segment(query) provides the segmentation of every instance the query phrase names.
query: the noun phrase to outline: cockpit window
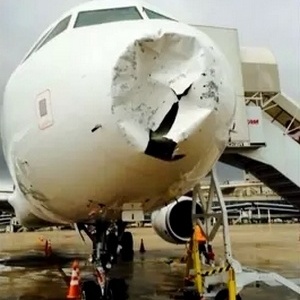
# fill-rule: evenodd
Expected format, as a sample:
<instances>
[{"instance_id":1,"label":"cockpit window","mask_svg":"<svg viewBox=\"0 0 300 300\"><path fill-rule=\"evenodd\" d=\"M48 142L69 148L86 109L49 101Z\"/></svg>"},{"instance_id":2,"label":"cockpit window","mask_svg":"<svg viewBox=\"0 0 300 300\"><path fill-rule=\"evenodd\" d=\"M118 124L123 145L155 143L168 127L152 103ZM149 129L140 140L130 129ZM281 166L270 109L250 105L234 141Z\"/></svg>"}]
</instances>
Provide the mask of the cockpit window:
<instances>
[{"instance_id":1,"label":"cockpit window","mask_svg":"<svg viewBox=\"0 0 300 300\"><path fill-rule=\"evenodd\" d=\"M24 61L27 60L38 47L40 44L42 42L52 29L51 29L47 31L38 41L32 49L27 55L24 60Z\"/></svg>"},{"instance_id":2,"label":"cockpit window","mask_svg":"<svg viewBox=\"0 0 300 300\"><path fill-rule=\"evenodd\" d=\"M174 20L170 18L165 16L153 11L146 8L143 8L143 9L147 15L149 19L163 19Z\"/></svg>"},{"instance_id":3,"label":"cockpit window","mask_svg":"<svg viewBox=\"0 0 300 300\"><path fill-rule=\"evenodd\" d=\"M81 12L78 14L74 27L79 27L95 25L99 24L129 20L135 20L142 19L142 17L136 7L125 7L123 8L117 8L111 9L97 10Z\"/></svg>"},{"instance_id":4,"label":"cockpit window","mask_svg":"<svg viewBox=\"0 0 300 300\"><path fill-rule=\"evenodd\" d=\"M67 29L68 26L71 18L71 16L68 16L59 22L53 29L43 42L38 46L36 50L38 50L55 37L57 36Z\"/></svg>"}]
</instances>

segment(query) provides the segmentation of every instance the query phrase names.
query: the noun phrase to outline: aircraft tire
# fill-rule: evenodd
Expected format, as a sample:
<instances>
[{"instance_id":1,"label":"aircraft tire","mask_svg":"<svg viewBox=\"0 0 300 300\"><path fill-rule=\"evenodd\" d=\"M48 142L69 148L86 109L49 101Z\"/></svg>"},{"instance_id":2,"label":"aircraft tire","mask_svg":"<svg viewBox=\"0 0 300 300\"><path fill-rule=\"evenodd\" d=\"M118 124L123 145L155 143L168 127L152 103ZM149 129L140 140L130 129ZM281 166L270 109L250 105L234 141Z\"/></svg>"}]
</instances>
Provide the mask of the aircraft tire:
<instances>
[{"instance_id":1,"label":"aircraft tire","mask_svg":"<svg viewBox=\"0 0 300 300\"><path fill-rule=\"evenodd\" d=\"M199 300L200 298L198 291L190 290L186 290L188 291L184 291L183 295L184 299L185 300Z\"/></svg>"},{"instance_id":2,"label":"aircraft tire","mask_svg":"<svg viewBox=\"0 0 300 300\"><path fill-rule=\"evenodd\" d=\"M125 281L124 279L112 278L114 279L109 280L108 285L108 291L107 300L125 300L128 298L127 289L128 291L128 286Z\"/></svg>"},{"instance_id":3,"label":"aircraft tire","mask_svg":"<svg viewBox=\"0 0 300 300\"><path fill-rule=\"evenodd\" d=\"M88 281L84 281L81 287L81 300L98 300L102 299L102 294L100 286L93 280L86 280Z\"/></svg>"},{"instance_id":4,"label":"aircraft tire","mask_svg":"<svg viewBox=\"0 0 300 300\"><path fill-rule=\"evenodd\" d=\"M133 247L133 237L131 233L132 232L124 232L122 237L121 240L121 244L122 248L120 252L120 256L123 261L128 262L133 261L134 254Z\"/></svg>"},{"instance_id":5,"label":"aircraft tire","mask_svg":"<svg viewBox=\"0 0 300 300\"><path fill-rule=\"evenodd\" d=\"M229 298L229 294L228 289L224 289L222 290L216 295L215 300L228 300ZM242 300L241 296L239 294L237 295L236 296L236 300Z\"/></svg>"}]
</instances>

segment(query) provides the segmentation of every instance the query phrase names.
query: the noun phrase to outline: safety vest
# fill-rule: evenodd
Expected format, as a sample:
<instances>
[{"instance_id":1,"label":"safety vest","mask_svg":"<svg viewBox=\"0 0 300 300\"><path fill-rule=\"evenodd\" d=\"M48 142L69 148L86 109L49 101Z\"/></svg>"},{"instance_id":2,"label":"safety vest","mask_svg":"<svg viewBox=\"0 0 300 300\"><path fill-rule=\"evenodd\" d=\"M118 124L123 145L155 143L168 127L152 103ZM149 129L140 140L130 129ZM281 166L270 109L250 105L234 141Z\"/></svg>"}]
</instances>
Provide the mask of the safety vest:
<instances>
[{"instance_id":1,"label":"safety vest","mask_svg":"<svg viewBox=\"0 0 300 300\"><path fill-rule=\"evenodd\" d=\"M199 225L196 225L195 228L194 232L194 236L196 240L196 241L201 242L206 242L206 239L204 234L202 230Z\"/></svg>"}]
</instances>

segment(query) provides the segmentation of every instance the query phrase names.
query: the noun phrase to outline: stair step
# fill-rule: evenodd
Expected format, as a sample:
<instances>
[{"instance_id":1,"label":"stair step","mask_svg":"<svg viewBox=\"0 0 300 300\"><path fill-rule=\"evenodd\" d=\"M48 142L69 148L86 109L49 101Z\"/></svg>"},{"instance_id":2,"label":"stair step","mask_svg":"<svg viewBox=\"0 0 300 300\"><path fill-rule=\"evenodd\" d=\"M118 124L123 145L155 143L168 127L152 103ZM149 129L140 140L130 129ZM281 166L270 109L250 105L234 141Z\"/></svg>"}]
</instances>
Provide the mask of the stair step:
<instances>
[{"instance_id":1,"label":"stair step","mask_svg":"<svg viewBox=\"0 0 300 300\"><path fill-rule=\"evenodd\" d=\"M272 189L275 189L281 192L281 193L293 191L296 191L300 193L300 188L296 186L291 182L289 183L291 184L288 184L281 186L271 182L270 184Z\"/></svg>"},{"instance_id":2,"label":"stair step","mask_svg":"<svg viewBox=\"0 0 300 300\"><path fill-rule=\"evenodd\" d=\"M256 172L257 171L264 171L269 169L270 167L271 166L260 164L262 165L258 165L250 166L250 168L251 170Z\"/></svg>"},{"instance_id":3,"label":"stair step","mask_svg":"<svg viewBox=\"0 0 300 300\"><path fill-rule=\"evenodd\" d=\"M254 173L255 177L256 177L262 181L266 179L279 180L283 180L286 178L278 172L276 171L272 172L274 173Z\"/></svg>"},{"instance_id":4,"label":"stair step","mask_svg":"<svg viewBox=\"0 0 300 300\"><path fill-rule=\"evenodd\" d=\"M278 181L270 179L268 182L268 185L270 185L272 189L278 189L283 191L285 190L296 189L300 189L291 182L283 181Z\"/></svg>"},{"instance_id":5,"label":"stair step","mask_svg":"<svg viewBox=\"0 0 300 300\"><path fill-rule=\"evenodd\" d=\"M237 161L248 171L254 175L258 179L264 183L267 186L276 192L280 196L296 207L300 207L300 188L296 184L291 181L270 165L260 162L256 162L255 160L242 155L237 155L227 156L229 162L232 161L232 162Z\"/></svg>"},{"instance_id":6,"label":"stair step","mask_svg":"<svg viewBox=\"0 0 300 300\"><path fill-rule=\"evenodd\" d=\"M279 187L284 186L282 187L289 186L289 185L292 186L294 185L287 179L282 180L280 179L276 180L276 179L270 184L273 186Z\"/></svg>"},{"instance_id":7,"label":"stair step","mask_svg":"<svg viewBox=\"0 0 300 300\"><path fill-rule=\"evenodd\" d=\"M287 197L286 200L291 204L297 206L295 207L299 207L300 203L299 205L300 201L300 197L296 197L292 196L291 197Z\"/></svg>"},{"instance_id":8,"label":"stair step","mask_svg":"<svg viewBox=\"0 0 300 300\"><path fill-rule=\"evenodd\" d=\"M279 190L277 193L284 198L287 198L285 199L289 198L290 195L297 196L299 195L299 202L300 200L300 190L298 189L292 189L290 190L285 191Z\"/></svg>"}]
</instances>

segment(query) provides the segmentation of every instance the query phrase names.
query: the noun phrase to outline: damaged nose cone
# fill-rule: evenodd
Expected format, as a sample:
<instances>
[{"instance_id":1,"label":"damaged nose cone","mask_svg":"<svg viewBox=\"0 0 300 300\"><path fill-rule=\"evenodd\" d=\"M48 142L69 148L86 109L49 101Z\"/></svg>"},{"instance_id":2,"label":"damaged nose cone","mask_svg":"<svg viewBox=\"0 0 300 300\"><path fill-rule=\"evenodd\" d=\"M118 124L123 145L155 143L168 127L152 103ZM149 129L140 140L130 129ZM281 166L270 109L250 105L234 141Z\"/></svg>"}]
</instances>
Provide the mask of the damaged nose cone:
<instances>
[{"instance_id":1,"label":"damaged nose cone","mask_svg":"<svg viewBox=\"0 0 300 300\"><path fill-rule=\"evenodd\" d=\"M186 153L175 154L180 147L180 143L188 139L194 132L199 131L208 117L212 112L217 111L223 95L219 85L225 82L223 71L218 64L214 49L209 39L191 35L185 35L177 33L164 33L160 31L155 34L138 39L131 43L119 58L113 70L112 93L112 111L117 117L119 126L127 140L139 151L156 158L168 161L177 160L184 157Z\"/></svg>"},{"instance_id":2,"label":"damaged nose cone","mask_svg":"<svg viewBox=\"0 0 300 300\"><path fill-rule=\"evenodd\" d=\"M149 142L145 151L145 154L161 159L169 161L173 160L177 160L186 156L182 154L180 155L173 155L177 145L177 143L170 139L165 136L170 130L174 123L179 109L179 103L180 102L175 102L172 106L169 112L168 112L159 126L155 131L150 130L149 138ZM191 84L183 93L178 95L173 91L179 101L182 97L187 95L192 86Z\"/></svg>"}]
</instances>

